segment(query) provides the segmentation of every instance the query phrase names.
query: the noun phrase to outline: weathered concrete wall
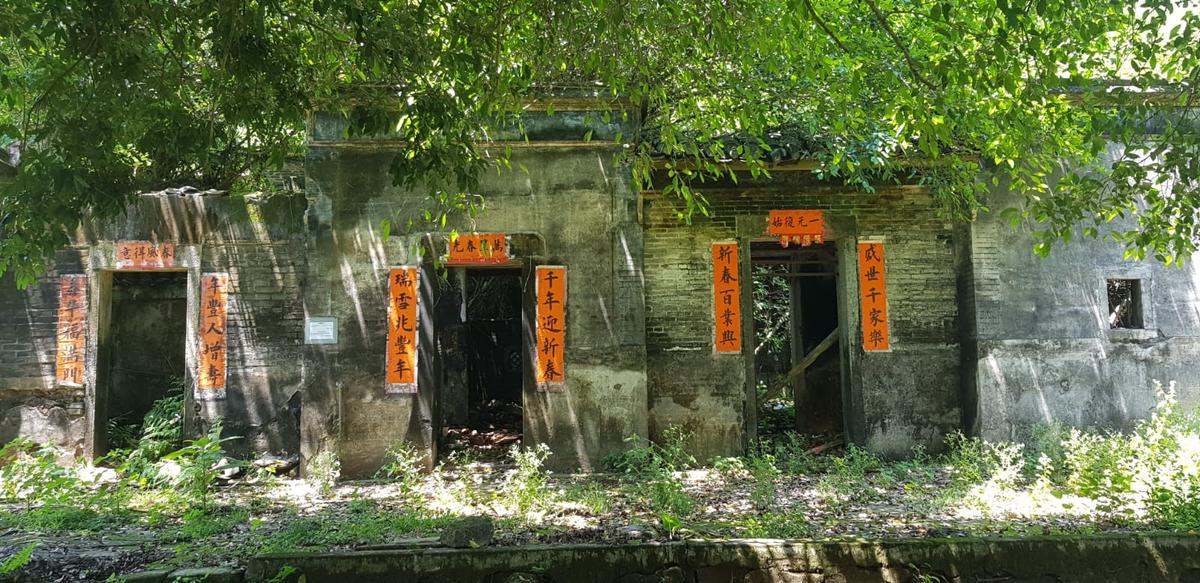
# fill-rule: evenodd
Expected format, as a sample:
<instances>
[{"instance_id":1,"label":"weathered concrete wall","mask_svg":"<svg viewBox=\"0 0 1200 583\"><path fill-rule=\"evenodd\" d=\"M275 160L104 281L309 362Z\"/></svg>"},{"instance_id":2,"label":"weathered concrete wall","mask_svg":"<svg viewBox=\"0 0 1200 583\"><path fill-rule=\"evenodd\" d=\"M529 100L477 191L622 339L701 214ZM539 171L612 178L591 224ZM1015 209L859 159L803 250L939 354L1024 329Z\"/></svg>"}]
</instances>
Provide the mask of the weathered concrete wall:
<instances>
[{"instance_id":1,"label":"weathered concrete wall","mask_svg":"<svg viewBox=\"0 0 1200 583\"><path fill-rule=\"evenodd\" d=\"M269 555L253 558L244 578L253 582L270 580L287 565L295 569L289 581L326 582L440 581L506 583L666 582L747 583L785 582L826 583L900 583L928 581L1035 583L1081 583L1097 581L1193 583L1200 580L1200 543L1194 536L1114 536L971 540L926 539L867 542L795 542L773 541L704 542L627 545L532 546L515 548L393 550L316 554Z\"/></svg>"},{"instance_id":2,"label":"weathered concrete wall","mask_svg":"<svg viewBox=\"0 0 1200 583\"><path fill-rule=\"evenodd\" d=\"M105 340L110 334L104 321L111 310L112 248L118 240L150 240L175 243L183 256L197 259L187 270L189 286L197 286L196 276L203 271L230 273L227 399L203 404L188 402L188 422L193 432L203 431L217 415L225 419L225 434L244 438L227 444L236 455L256 451L295 452L299 449L298 418L299 394L303 384L301 288L306 267L304 198L286 195L265 200L253 198L147 195L136 198L123 216L113 221L88 223L77 232L71 248L60 252L50 270L31 288L21 291L6 277L0 285L0 401L0 442L19 434L61 445L80 455L94 453L94 419L104 420L107 402L106 380L96 366L110 348ZM76 389L56 386L54 376L58 275L87 274L89 279L90 338L88 384Z\"/></svg>"},{"instance_id":3,"label":"weathered concrete wall","mask_svg":"<svg viewBox=\"0 0 1200 583\"><path fill-rule=\"evenodd\" d=\"M1180 400L1189 406L1200 404L1200 272L1193 262L1171 269L1153 260L1125 261L1122 246L1110 240L1078 237L1069 244L1057 244L1045 260L1033 254L1032 225L1025 223L1014 229L994 213L981 216L971 227L972 269L975 275L971 292L977 353L973 360L973 393L967 403L975 406L967 415L978 434L990 439L1026 439L1036 424L1058 421L1085 427L1129 428L1136 419L1147 417L1156 402L1153 381L1176 382ZM1109 330L1106 285L1107 278L1141 279L1145 327L1141 330ZM994 192L987 204L996 211L1020 203L1013 193Z\"/></svg>"},{"instance_id":4,"label":"weathered concrete wall","mask_svg":"<svg viewBox=\"0 0 1200 583\"><path fill-rule=\"evenodd\" d=\"M842 361L847 370L843 395L846 431L853 440L883 454L903 454L916 445L938 448L945 433L959 428L959 357L956 291L956 259L951 225L937 218L931 198L917 187L895 186L864 193L814 180L808 172L778 172L771 181L709 186L704 191L711 205L711 217L697 217L691 226L679 221L675 200L653 195L645 202L648 371L650 383L650 433L656 437L668 425L679 425L693 433L693 452L702 459L741 452L744 442L746 384L753 347L750 333L743 334L743 355L714 355L710 244L717 241L738 240L743 260L742 281L750 282L745 261L750 241L775 240L764 235L767 212L772 209L823 209L838 248ZM886 273L893 349L885 353L864 353L859 315L856 242L868 240L886 244ZM750 292L743 282L743 296Z\"/></svg>"},{"instance_id":5,"label":"weathered concrete wall","mask_svg":"<svg viewBox=\"0 0 1200 583\"><path fill-rule=\"evenodd\" d=\"M312 427L335 427L344 475L369 476L382 462L383 450L405 438L432 449L438 433L438 387L421 385L421 396L384 394L383 372L386 336L385 273L390 266L427 263L433 253L444 253L444 241L450 230L509 233L528 293L532 295L531 268L537 265L567 266L566 390L560 393L535 392L527 369L524 396L524 444L547 443L553 451L550 466L595 468L604 457L623 448L625 436L646 433L646 391L641 270L641 238L628 170L617 165L612 144L582 141L582 132L567 127L556 133L545 127L533 135L555 139L572 138L570 143L514 145L512 170L486 173L479 189L485 208L474 218L454 213L446 227L426 227L420 216L431 205L429 191L394 188L387 168L403 146L383 140L344 140L338 118L319 115L313 125L306 186L310 203L310 221L316 233L313 252L326 266L311 271L309 305L320 305L343 322L343 344L322 349L332 389L323 397L324 409L313 409ZM441 334L427 325L433 318L423 312L423 345L436 348ZM394 234L385 240L379 226L384 218L392 221ZM306 443L311 452L333 447L330 443ZM422 257L413 252L420 245L433 250ZM427 278L439 277L436 269L426 269ZM432 384L442 377L430 371Z\"/></svg>"}]
</instances>

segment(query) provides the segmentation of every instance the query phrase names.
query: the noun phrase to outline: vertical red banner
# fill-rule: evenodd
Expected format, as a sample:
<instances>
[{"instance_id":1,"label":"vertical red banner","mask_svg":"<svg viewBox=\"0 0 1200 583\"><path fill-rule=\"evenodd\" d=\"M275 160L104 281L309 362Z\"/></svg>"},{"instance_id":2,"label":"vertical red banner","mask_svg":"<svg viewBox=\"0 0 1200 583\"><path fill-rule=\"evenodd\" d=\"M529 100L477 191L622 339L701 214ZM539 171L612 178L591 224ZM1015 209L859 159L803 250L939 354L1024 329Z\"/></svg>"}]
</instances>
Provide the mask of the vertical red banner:
<instances>
[{"instance_id":1,"label":"vertical red banner","mask_svg":"<svg viewBox=\"0 0 1200 583\"><path fill-rule=\"evenodd\" d=\"M198 394L207 391L223 391L226 386L228 288L228 274L209 273L201 276L199 348Z\"/></svg>"},{"instance_id":2,"label":"vertical red banner","mask_svg":"<svg viewBox=\"0 0 1200 583\"><path fill-rule=\"evenodd\" d=\"M417 267L400 267L389 270L388 335L386 365L386 384L385 391L389 393L414 394L418 392L417 373L417 348L419 337L418 295L419 271Z\"/></svg>"},{"instance_id":3,"label":"vertical red banner","mask_svg":"<svg viewBox=\"0 0 1200 583\"><path fill-rule=\"evenodd\" d=\"M713 282L715 330L715 352L720 353L740 353L742 348L741 329L739 266L737 243L716 243L712 244L713 270Z\"/></svg>"},{"instance_id":4,"label":"vertical red banner","mask_svg":"<svg viewBox=\"0 0 1200 583\"><path fill-rule=\"evenodd\" d=\"M537 344L535 377L537 390L557 392L565 388L565 352L566 324L565 319L566 283L566 268L559 266L540 266L535 269L536 285L536 340Z\"/></svg>"},{"instance_id":5,"label":"vertical red banner","mask_svg":"<svg viewBox=\"0 0 1200 583\"><path fill-rule=\"evenodd\" d=\"M145 269L168 268L173 267L175 263L175 248L173 243L154 243L147 241L118 241L116 247L116 264L118 269Z\"/></svg>"},{"instance_id":6,"label":"vertical red banner","mask_svg":"<svg viewBox=\"0 0 1200 583\"><path fill-rule=\"evenodd\" d=\"M56 349L56 384L67 386L82 386L84 382L85 370L87 300L85 275L65 275L60 277Z\"/></svg>"},{"instance_id":7,"label":"vertical red banner","mask_svg":"<svg viewBox=\"0 0 1200 583\"><path fill-rule=\"evenodd\" d=\"M859 284L864 351L890 351L890 331L888 317L887 292L884 259L884 247L882 243L859 243L858 248Z\"/></svg>"}]
</instances>

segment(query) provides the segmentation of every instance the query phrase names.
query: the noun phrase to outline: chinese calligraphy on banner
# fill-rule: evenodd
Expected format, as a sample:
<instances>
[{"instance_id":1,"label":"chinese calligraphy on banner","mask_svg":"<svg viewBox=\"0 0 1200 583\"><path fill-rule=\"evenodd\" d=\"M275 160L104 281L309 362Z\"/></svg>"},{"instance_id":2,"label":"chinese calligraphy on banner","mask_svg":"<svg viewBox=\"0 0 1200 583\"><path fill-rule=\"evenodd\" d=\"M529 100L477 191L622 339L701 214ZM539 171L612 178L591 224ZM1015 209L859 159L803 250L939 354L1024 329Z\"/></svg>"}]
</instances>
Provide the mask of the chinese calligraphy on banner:
<instances>
[{"instance_id":1,"label":"chinese calligraphy on banner","mask_svg":"<svg viewBox=\"0 0 1200 583\"><path fill-rule=\"evenodd\" d=\"M173 243L161 243L157 244L147 241L118 241L116 249L116 264L118 269L144 269L169 268L174 266L175 250Z\"/></svg>"},{"instance_id":2,"label":"chinese calligraphy on banner","mask_svg":"<svg viewBox=\"0 0 1200 583\"><path fill-rule=\"evenodd\" d=\"M473 234L459 234L449 245L448 264L490 264L507 262L509 258L506 234L500 233L475 233Z\"/></svg>"},{"instance_id":3,"label":"chinese calligraphy on banner","mask_svg":"<svg viewBox=\"0 0 1200 583\"><path fill-rule=\"evenodd\" d=\"M863 338L863 349L869 351L886 351L890 349L890 340L884 258L884 247L882 243L860 243L858 247L859 287L860 288Z\"/></svg>"},{"instance_id":4,"label":"chinese calligraphy on banner","mask_svg":"<svg viewBox=\"0 0 1200 583\"><path fill-rule=\"evenodd\" d=\"M768 216L767 234L778 236L781 244L785 247L791 242L805 246L823 243L825 227L823 211L817 210L770 210Z\"/></svg>"},{"instance_id":5,"label":"chinese calligraphy on banner","mask_svg":"<svg viewBox=\"0 0 1200 583\"><path fill-rule=\"evenodd\" d=\"M558 266L540 266L535 269L536 285L536 335L537 351L535 378L537 391L562 391L565 383L565 336L566 267Z\"/></svg>"},{"instance_id":6,"label":"chinese calligraphy on banner","mask_svg":"<svg viewBox=\"0 0 1200 583\"><path fill-rule=\"evenodd\" d=\"M715 317L715 349L717 353L741 353L741 328L739 270L737 243L714 243L712 247L713 261L713 285Z\"/></svg>"},{"instance_id":7,"label":"chinese calligraphy on banner","mask_svg":"<svg viewBox=\"0 0 1200 583\"><path fill-rule=\"evenodd\" d=\"M417 374L417 346L419 337L418 314L419 270L415 267L400 267L389 270L388 338L386 364L386 393L414 394L418 392Z\"/></svg>"},{"instance_id":8,"label":"chinese calligraphy on banner","mask_svg":"<svg viewBox=\"0 0 1200 583\"><path fill-rule=\"evenodd\" d=\"M210 274L201 276L200 335L198 393L205 391L224 391L226 385L228 274Z\"/></svg>"},{"instance_id":9,"label":"chinese calligraphy on banner","mask_svg":"<svg viewBox=\"0 0 1200 583\"><path fill-rule=\"evenodd\" d=\"M86 275L63 275L60 279L57 331L56 366L56 379L59 385L74 386L82 386L84 381L85 361L85 337L87 308L86 287Z\"/></svg>"}]
</instances>

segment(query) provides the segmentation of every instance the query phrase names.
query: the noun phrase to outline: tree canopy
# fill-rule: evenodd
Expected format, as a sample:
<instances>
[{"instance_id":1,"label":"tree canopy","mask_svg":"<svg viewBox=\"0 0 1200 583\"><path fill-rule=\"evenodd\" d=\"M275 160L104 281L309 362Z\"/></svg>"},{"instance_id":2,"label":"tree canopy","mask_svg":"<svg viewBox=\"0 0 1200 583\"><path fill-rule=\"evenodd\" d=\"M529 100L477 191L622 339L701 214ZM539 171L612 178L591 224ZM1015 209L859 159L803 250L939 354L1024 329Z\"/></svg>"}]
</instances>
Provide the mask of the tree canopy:
<instances>
[{"instance_id":1,"label":"tree canopy","mask_svg":"<svg viewBox=\"0 0 1200 583\"><path fill-rule=\"evenodd\" d=\"M804 136L805 156L820 162L819 175L867 187L899 178L927 182L948 215L969 219L992 184L1026 194L1013 218L1030 217L1038 223L1039 251L1124 215L1137 221L1115 235L1134 257L1154 256L1169 263L1188 257L1198 246L1200 131L1193 104L1200 75L1200 12L1190 0L822 0L585 0L570 3L545 0L149 0L139 1L31 0L0 4L0 136L22 143L23 157L16 179L0 185L0 272L13 268L20 282L29 282L82 217L118 214L135 192L169 186L229 187L282 160L301 144L306 111L349 101L354 94L388 95L388 106L358 111L351 132L390 131L408 144L391 169L397 184L434 184L438 192L471 192L481 170L504 160L484 155L490 130L510 119L522 98L553 87L582 85L633 103L638 131L621 137L636 180L646 183L656 160L667 165L665 191L681 198L684 218L706 211L703 182L732 173L722 162L740 158L757 174L770 170L774 141L785 131Z\"/></svg>"}]
</instances>

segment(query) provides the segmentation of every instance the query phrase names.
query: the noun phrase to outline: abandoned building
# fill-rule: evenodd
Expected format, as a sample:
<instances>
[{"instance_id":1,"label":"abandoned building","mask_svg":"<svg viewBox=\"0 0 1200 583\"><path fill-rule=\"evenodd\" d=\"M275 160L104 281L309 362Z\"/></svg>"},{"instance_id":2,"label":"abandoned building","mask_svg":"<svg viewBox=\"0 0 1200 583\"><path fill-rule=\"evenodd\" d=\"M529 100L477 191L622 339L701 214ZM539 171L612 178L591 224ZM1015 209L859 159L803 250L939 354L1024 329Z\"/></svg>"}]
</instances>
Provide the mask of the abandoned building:
<instances>
[{"instance_id":1,"label":"abandoned building","mask_svg":"<svg viewBox=\"0 0 1200 583\"><path fill-rule=\"evenodd\" d=\"M388 448L407 440L438 460L450 428L469 426L484 402L525 445L548 443L554 467L593 469L635 434L657 439L668 426L683 427L697 459L741 453L755 437L759 385L780 382L755 360L756 327L771 325L788 340L785 362L777 365L796 404L797 431L836 434L885 455L902 455L918 445L934 451L956 429L994 439L1023 439L1037 424L1055 420L1081 426L1127 427L1155 404L1154 380L1175 381L1181 402L1200 401L1200 270L1124 260L1120 246L1100 238L1059 246L1047 260L1034 257L1029 226L1014 228L991 213L967 224L942 218L930 194L917 184L880 184L872 193L816 178L804 159L778 164L770 178L704 185L711 213L684 224L675 197L636 189L613 140L626 122L600 122L593 102L566 100L526 117L527 140L508 135L513 168L483 176L479 214L453 213L445 226L421 227L430 193L393 187L388 165L404 145L383 137L347 137L345 118L328 113L311 116L306 157L287 192L265 197L164 192L139 196L121 219L84 224L37 284L21 291L7 275L0 283L0 443L23 434L89 457L106 452L112 423L141 416L163 395L182 390L187 430L198 434L220 417L234 453L338 454L344 477L373 475ZM755 323L753 290L756 278L771 278L788 295L786 319ZM996 190L988 201L994 210L1019 202L1020 194Z\"/></svg>"}]
</instances>

